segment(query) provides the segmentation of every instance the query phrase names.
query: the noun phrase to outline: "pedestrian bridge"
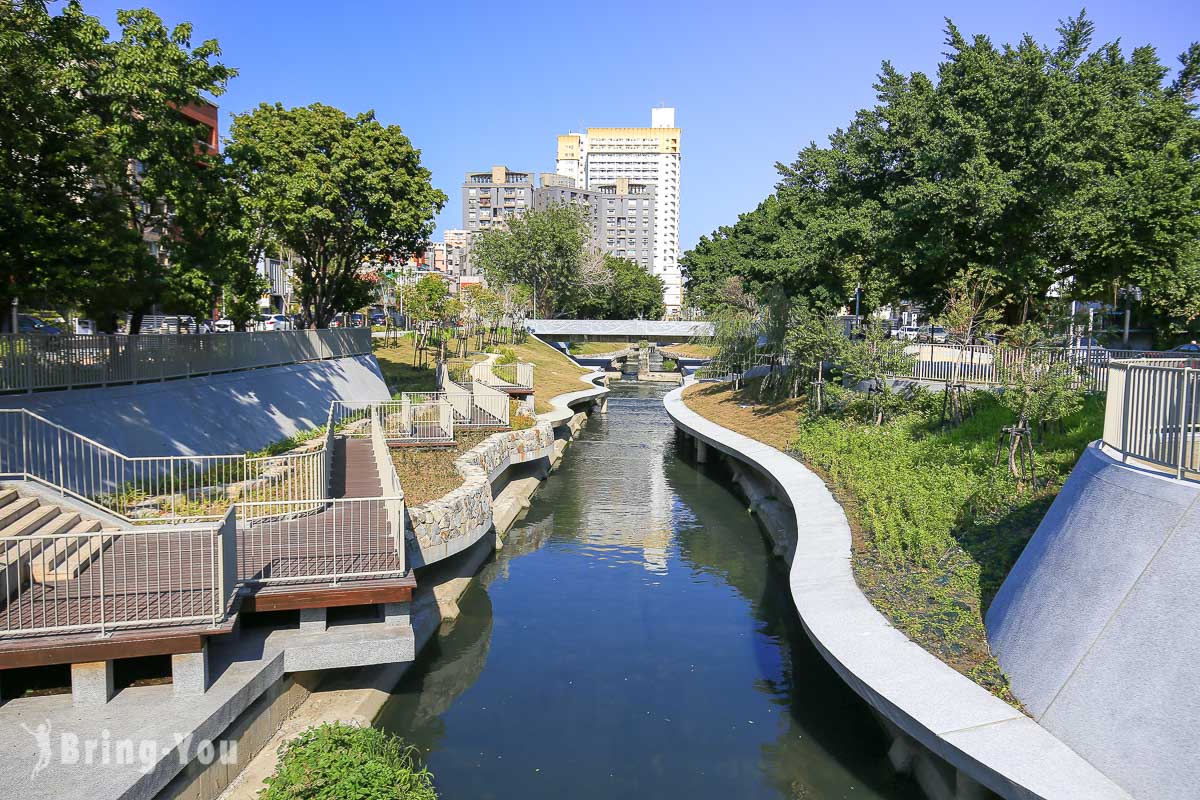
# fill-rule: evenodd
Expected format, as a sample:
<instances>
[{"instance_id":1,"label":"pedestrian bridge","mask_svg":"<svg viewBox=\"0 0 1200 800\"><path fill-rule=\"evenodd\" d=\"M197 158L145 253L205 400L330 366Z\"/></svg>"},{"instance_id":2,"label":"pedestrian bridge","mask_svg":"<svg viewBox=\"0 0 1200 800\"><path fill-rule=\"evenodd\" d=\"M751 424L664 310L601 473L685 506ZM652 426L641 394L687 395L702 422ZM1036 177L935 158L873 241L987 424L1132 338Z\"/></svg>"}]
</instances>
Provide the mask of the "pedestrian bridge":
<instances>
[{"instance_id":1,"label":"pedestrian bridge","mask_svg":"<svg viewBox=\"0 0 1200 800\"><path fill-rule=\"evenodd\" d=\"M537 336L555 341L604 341L625 342L643 340L665 342L680 342L695 339L713 338L714 330L712 322L692 321L617 320L539 319L526 320L526 329Z\"/></svg>"}]
</instances>

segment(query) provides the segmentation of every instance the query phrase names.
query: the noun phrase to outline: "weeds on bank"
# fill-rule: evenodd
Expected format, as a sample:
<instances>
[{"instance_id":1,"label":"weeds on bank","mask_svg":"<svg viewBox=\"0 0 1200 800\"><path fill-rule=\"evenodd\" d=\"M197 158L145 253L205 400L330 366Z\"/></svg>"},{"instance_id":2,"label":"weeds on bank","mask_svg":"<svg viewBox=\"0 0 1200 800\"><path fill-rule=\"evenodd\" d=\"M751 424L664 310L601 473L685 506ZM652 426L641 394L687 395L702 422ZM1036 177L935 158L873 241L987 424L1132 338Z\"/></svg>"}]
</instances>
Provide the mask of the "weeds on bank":
<instances>
[{"instance_id":1,"label":"weeds on bank","mask_svg":"<svg viewBox=\"0 0 1200 800\"><path fill-rule=\"evenodd\" d=\"M989 652L982 615L1034 531L1086 444L1100 436L1103 416L1102 398L1086 398L1082 408L1051 430L1039 431L1038 466L1047 481L1036 489L1018 487L1004 460L996 464L999 431L1011 421L1011 413L989 392L976 392L971 402L976 412L959 426L948 430L940 425L940 395L921 391L898 407L894 419L880 427L863 421L850 406L831 416L802 418L791 446L798 456L822 473L845 506L856 532L854 567L857 581L873 602L901 631L960 671L1011 702L1007 682Z\"/></svg>"},{"instance_id":2,"label":"weeds on bank","mask_svg":"<svg viewBox=\"0 0 1200 800\"><path fill-rule=\"evenodd\" d=\"M281 747L279 763L273 775L266 779L266 787L259 795L260 800L342 800L346 798L387 798L391 800L437 800L432 774L420 764L417 751L397 737L378 729L335 722L308 729Z\"/></svg>"},{"instance_id":3,"label":"weeds on bank","mask_svg":"<svg viewBox=\"0 0 1200 800\"><path fill-rule=\"evenodd\" d=\"M1103 421L1103 398L1087 396L1079 410L1045 430L1036 431L1039 487L1019 488L1003 457L995 463L1004 425L1011 424L1012 414L989 392L976 392L970 399L974 413L956 428L941 425L941 394L922 391L888 398L887 423L874 425L876 406L857 394L832 386L824 413L816 415L803 397L763 403L758 382L751 381L739 392L726 385L701 385L688 390L684 397L690 407L732 429L791 452L822 475L846 511L854 533L854 569L857 582L871 601L897 628L944 661L1015 706L1006 679L991 656L983 620L986 608L1041 520L1086 444L1100 437Z\"/></svg>"}]
</instances>

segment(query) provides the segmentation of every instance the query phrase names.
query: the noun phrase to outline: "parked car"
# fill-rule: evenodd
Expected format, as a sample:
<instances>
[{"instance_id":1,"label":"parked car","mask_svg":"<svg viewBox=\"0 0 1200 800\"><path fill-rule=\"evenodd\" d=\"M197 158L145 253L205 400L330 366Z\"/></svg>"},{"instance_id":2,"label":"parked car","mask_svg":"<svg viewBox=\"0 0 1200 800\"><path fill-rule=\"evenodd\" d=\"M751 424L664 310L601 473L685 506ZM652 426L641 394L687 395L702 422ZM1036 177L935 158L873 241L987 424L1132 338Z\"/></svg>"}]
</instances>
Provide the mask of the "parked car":
<instances>
[{"instance_id":1,"label":"parked car","mask_svg":"<svg viewBox=\"0 0 1200 800\"><path fill-rule=\"evenodd\" d=\"M236 325L232 320L225 318L217 320L214 324L214 332L232 332L236 330Z\"/></svg>"},{"instance_id":2,"label":"parked car","mask_svg":"<svg viewBox=\"0 0 1200 800\"><path fill-rule=\"evenodd\" d=\"M898 327L893 333L894 338L902 340L917 341L921 331L921 327L913 325Z\"/></svg>"},{"instance_id":3,"label":"parked car","mask_svg":"<svg viewBox=\"0 0 1200 800\"><path fill-rule=\"evenodd\" d=\"M256 329L260 331L285 331L292 330L292 324L286 315L280 314L266 314L260 316L256 325Z\"/></svg>"},{"instance_id":4,"label":"parked car","mask_svg":"<svg viewBox=\"0 0 1200 800\"><path fill-rule=\"evenodd\" d=\"M1074 337L1063 337L1052 341L1052 346L1065 350L1071 363L1080 364L1107 364L1111 359L1111 354L1100 342L1093 337L1087 336L1076 336Z\"/></svg>"},{"instance_id":5,"label":"parked car","mask_svg":"<svg viewBox=\"0 0 1200 800\"><path fill-rule=\"evenodd\" d=\"M1168 352L1194 356L1200 356L1200 344L1195 341L1179 345L1178 345L1170 349Z\"/></svg>"},{"instance_id":6,"label":"parked car","mask_svg":"<svg viewBox=\"0 0 1200 800\"><path fill-rule=\"evenodd\" d=\"M21 333L32 333L48 335L55 335L63 333L60 328L31 315L18 314L18 331Z\"/></svg>"},{"instance_id":7,"label":"parked car","mask_svg":"<svg viewBox=\"0 0 1200 800\"><path fill-rule=\"evenodd\" d=\"M370 322L372 326L385 326L387 323L387 316L381 311L377 311L370 314Z\"/></svg>"}]
</instances>

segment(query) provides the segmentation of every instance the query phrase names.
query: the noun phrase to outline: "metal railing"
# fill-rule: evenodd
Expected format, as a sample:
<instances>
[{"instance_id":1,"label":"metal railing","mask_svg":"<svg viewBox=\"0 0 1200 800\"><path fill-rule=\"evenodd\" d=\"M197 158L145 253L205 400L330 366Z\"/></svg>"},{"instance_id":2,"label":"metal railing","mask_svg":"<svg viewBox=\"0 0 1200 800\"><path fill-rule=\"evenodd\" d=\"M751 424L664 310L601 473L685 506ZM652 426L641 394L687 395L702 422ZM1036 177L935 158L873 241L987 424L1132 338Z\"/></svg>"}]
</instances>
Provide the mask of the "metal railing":
<instances>
[{"instance_id":1,"label":"metal railing","mask_svg":"<svg viewBox=\"0 0 1200 800\"><path fill-rule=\"evenodd\" d=\"M403 496L342 498L290 503L243 503L238 505L238 581L247 584L322 582L335 583L344 580L396 576L405 574Z\"/></svg>"},{"instance_id":2,"label":"metal railing","mask_svg":"<svg viewBox=\"0 0 1200 800\"><path fill-rule=\"evenodd\" d=\"M487 416L480 417L485 420L490 418L496 421L492 424L506 427L510 425L510 398L507 393L481 382L477 381L472 383L472 396L474 405Z\"/></svg>"},{"instance_id":3,"label":"metal railing","mask_svg":"<svg viewBox=\"0 0 1200 800\"><path fill-rule=\"evenodd\" d=\"M0 538L0 552L4 552L3 593L0 597L0 637L93 631L103 634L119 628L191 624L220 624L227 617L236 589L238 548L233 509L229 509L219 522L90 532L27 535Z\"/></svg>"},{"instance_id":4,"label":"metal railing","mask_svg":"<svg viewBox=\"0 0 1200 800\"><path fill-rule=\"evenodd\" d=\"M508 364L477 364L473 369L472 374L478 373L476 379L490 386L498 388L513 387L530 390L534 389L534 364L524 362L517 362Z\"/></svg>"},{"instance_id":5,"label":"metal railing","mask_svg":"<svg viewBox=\"0 0 1200 800\"><path fill-rule=\"evenodd\" d=\"M437 443L452 442L454 438L454 418L452 406L446 398L435 398L416 402L408 394L402 394L400 400L375 404L375 414L381 428L383 438L389 443Z\"/></svg>"},{"instance_id":6,"label":"metal railing","mask_svg":"<svg viewBox=\"0 0 1200 800\"><path fill-rule=\"evenodd\" d=\"M517 389L532 390L534 386L534 364L525 362L520 362L505 364L451 362L443 366L448 379L462 385L475 381L497 389Z\"/></svg>"},{"instance_id":7,"label":"metal railing","mask_svg":"<svg viewBox=\"0 0 1200 800\"><path fill-rule=\"evenodd\" d=\"M441 364L437 373L438 384L453 409L456 425L462 428L490 428L510 426L510 407L506 393L471 378L471 365ZM502 404L498 398L501 394L505 400Z\"/></svg>"},{"instance_id":8,"label":"metal railing","mask_svg":"<svg viewBox=\"0 0 1200 800\"><path fill-rule=\"evenodd\" d=\"M371 354L371 335L369 329L327 329L317 330L176 335L84 335L0 334L0 392L23 392L157 381L274 366L309 361Z\"/></svg>"},{"instance_id":9,"label":"metal railing","mask_svg":"<svg viewBox=\"0 0 1200 800\"><path fill-rule=\"evenodd\" d=\"M274 456L253 457L243 454L176 456L128 456L25 409L0 409L0 476L33 480L61 493L93 504L128 522L178 519L199 521L221 519L232 502L270 502L326 497L331 465L329 447Z\"/></svg>"},{"instance_id":10,"label":"metal railing","mask_svg":"<svg viewBox=\"0 0 1200 800\"><path fill-rule=\"evenodd\" d=\"M1103 437L1104 444L1118 452L1124 461L1131 460L1159 468L1181 479L1200 480L1200 359L1174 359L1152 358L1113 362L1108 367L1109 372Z\"/></svg>"}]
</instances>

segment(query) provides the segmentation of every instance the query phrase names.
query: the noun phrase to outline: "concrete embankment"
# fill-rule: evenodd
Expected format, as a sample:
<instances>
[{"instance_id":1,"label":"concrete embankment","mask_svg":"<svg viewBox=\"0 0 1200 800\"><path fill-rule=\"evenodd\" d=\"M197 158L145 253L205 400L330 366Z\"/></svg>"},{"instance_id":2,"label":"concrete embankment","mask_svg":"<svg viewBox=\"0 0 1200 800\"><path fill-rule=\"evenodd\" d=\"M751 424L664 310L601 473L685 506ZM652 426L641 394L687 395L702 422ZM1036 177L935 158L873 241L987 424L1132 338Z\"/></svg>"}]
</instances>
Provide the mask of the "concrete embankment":
<instances>
[{"instance_id":1,"label":"concrete embankment","mask_svg":"<svg viewBox=\"0 0 1200 800\"><path fill-rule=\"evenodd\" d=\"M128 456L145 456L243 453L325 424L331 401L342 399L377 402L391 397L374 356L366 355L155 383L5 396L0 398L0 408L24 408Z\"/></svg>"},{"instance_id":2,"label":"concrete embankment","mask_svg":"<svg viewBox=\"0 0 1200 800\"><path fill-rule=\"evenodd\" d=\"M221 800L253 800L277 764L278 747L307 728L326 722L337 721L372 724L389 698L390 692L414 662L407 661L377 666L284 678L302 688L282 691L293 705L285 716L266 707L258 711L270 724L257 724L258 735L239 746L239 756L247 749L253 757L244 757L234 776L211 767L211 777L200 771L161 796L211 800L220 793ZM546 469L497 454L484 442L475 457L466 460L477 463L499 490L491 502L491 519L486 532L475 538L479 528L468 512L469 503L462 503L463 525L451 525L442 547L427 531L427 553L456 553L422 569L418 575L418 588L412 603L412 620L417 654L426 646L441 626L458 617L458 601L494 550L503 546L503 535L518 521L538 487L547 477ZM603 375L595 372L580 379L590 387L550 399L553 410L538 416L538 427L552 432L553 440L545 443L538 429L495 435L492 439L536 445L552 469L562 460L567 445L585 422L593 403L602 408L607 390L592 383ZM474 496L474 489L464 486L464 498ZM452 540L461 539L465 546L459 547ZM421 549L419 540L409 545Z\"/></svg>"},{"instance_id":3,"label":"concrete embankment","mask_svg":"<svg viewBox=\"0 0 1200 800\"><path fill-rule=\"evenodd\" d=\"M1033 718L1140 798L1171 800L1197 797L1200 785L1200 747L1194 728L1200 716L1200 635L1200 598L1197 594L1200 565L1200 485L1119 461L1097 442L1087 448L997 595L986 616L989 641L1015 692Z\"/></svg>"},{"instance_id":4,"label":"concrete embankment","mask_svg":"<svg viewBox=\"0 0 1200 800\"><path fill-rule=\"evenodd\" d=\"M851 563L851 531L844 512L820 478L787 454L716 424L686 407L680 389L667 394L664 403L677 428L696 443L696 456L705 459L727 458L736 463L735 476L759 511L758 518L771 537L777 553L789 559L792 599L810 639L833 669L870 705L893 740L889 758L898 769L911 770L929 797L935 800L990 797L1064 799L1089 798L1129 798L1129 794L1053 734L925 651L889 624L862 593L854 580Z\"/></svg>"}]
</instances>

